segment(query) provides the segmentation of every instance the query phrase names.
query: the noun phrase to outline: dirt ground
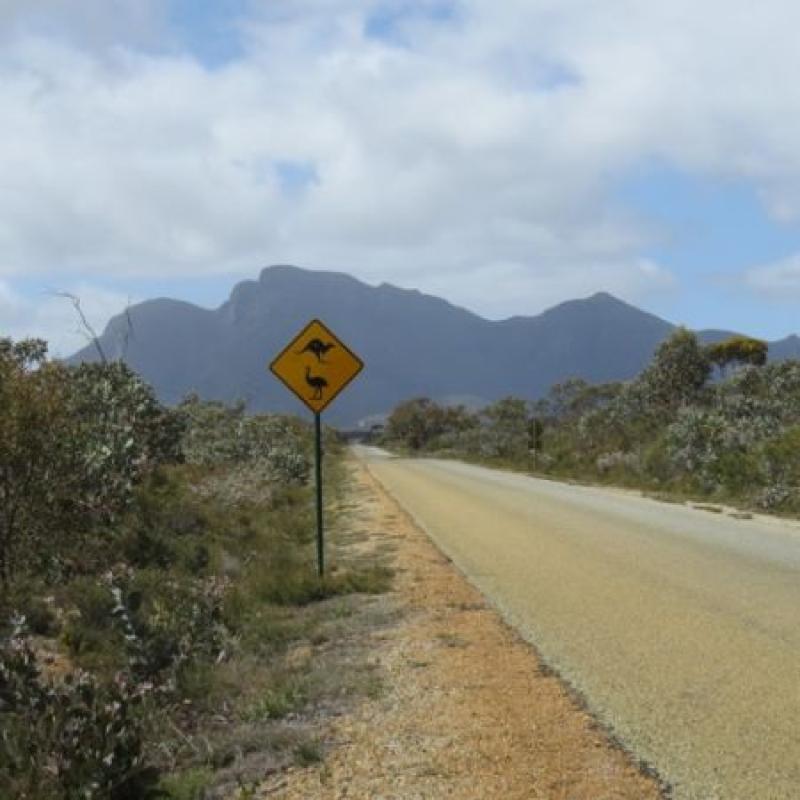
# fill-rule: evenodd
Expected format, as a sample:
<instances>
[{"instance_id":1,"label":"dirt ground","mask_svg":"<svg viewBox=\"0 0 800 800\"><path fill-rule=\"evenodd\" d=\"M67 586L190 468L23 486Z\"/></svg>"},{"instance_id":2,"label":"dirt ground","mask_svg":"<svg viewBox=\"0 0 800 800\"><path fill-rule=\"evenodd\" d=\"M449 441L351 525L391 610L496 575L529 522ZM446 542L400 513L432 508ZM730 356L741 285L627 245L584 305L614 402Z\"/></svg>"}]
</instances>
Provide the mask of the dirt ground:
<instances>
[{"instance_id":1,"label":"dirt ground","mask_svg":"<svg viewBox=\"0 0 800 800\"><path fill-rule=\"evenodd\" d=\"M349 714L326 721L322 734L327 747L324 762L304 768L296 767L261 786L256 797L286 800L334 799L394 800L418 798L592 800L648 800L662 797L657 781L643 774L628 755L615 746L555 677L543 668L532 648L518 637L377 483L363 463L353 461L356 505L350 509L350 519L365 536L364 546L386 554L396 572L395 586L387 601L398 609L397 622L374 631L372 657L383 675L384 691Z\"/></svg>"}]
</instances>

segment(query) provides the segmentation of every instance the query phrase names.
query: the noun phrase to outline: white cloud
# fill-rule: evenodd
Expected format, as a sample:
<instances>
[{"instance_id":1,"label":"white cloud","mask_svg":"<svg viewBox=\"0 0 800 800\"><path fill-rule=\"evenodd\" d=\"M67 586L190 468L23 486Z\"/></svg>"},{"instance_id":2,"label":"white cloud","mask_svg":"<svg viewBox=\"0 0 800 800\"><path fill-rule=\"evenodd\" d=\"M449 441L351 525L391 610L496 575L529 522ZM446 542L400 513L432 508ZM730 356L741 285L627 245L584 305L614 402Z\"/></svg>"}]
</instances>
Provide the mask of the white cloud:
<instances>
[{"instance_id":1,"label":"white cloud","mask_svg":"<svg viewBox=\"0 0 800 800\"><path fill-rule=\"evenodd\" d=\"M584 297L599 291L606 291L635 304L654 291L668 291L674 288L675 282L672 275L651 261L641 260L624 263L566 263L544 269L531 270L528 263L488 263L471 274L471 279L463 284L457 275L443 275L435 273L420 276L407 285L444 297L458 305L472 309L479 308L490 318L500 319L512 315L529 315L534 311L543 310L565 300Z\"/></svg>"},{"instance_id":2,"label":"white cloud","mask_svg":"<svg viewBox=\"0 0 800 800\"><path fill-rule=\"evenodd\" d=\"M67 19L72 2L25 2L0 4L0 17L14 22L0 47L0 278L38 275L131 276L252 275L259 265L277 261L351 270L361 277L429 288L490 315L538 310L551 302L603 288L637 300L672 283L663 269L641 263L649 232L608 197L612 182L644 160L656 158L696 174L741 177L755 184L773 214L787 220L800 219L800 110L794 78L800 71L800 49L796 45L800 6L787 0L644 3L627 0L503 0L460 0L451 20L417 14L405 22L397 44L365 35L365 20L380 5L373 0L297 0L257 4L243 29L244 57L214 70L166 47L160 56L145 45L158 35L169 41L159 3L90 3L97 12L96 33L87 14ZM300 191L286 191L279 168L286 164L298 163L316 176ZM41 23L44 8L53 13L50 26Z\"/></svg>"},{"instance_id":3,"label":"white cloud","mask_svg":"<svg viewBox=\"0 0 800 800\"><path fill-rule=\"evenodd\" d=\"M0 41L21 35L36 34L73 42L83 47L99 50L121 43L140 45L153 44L164 32L164 14L167 4L156 0L0 0Z\"/></svg>"},{"instance_id":4,"label":"white cloud","mask_svg":"<svg viewBox=\"0 0 800 800\"><path fill-rule=\"evenodd\" d=\"M744 284L750 289L773 298L795 301L800 297L800 252L787 258L776 262L755 267L746 272L744 276Z\"/></svg>"}]
</instances>

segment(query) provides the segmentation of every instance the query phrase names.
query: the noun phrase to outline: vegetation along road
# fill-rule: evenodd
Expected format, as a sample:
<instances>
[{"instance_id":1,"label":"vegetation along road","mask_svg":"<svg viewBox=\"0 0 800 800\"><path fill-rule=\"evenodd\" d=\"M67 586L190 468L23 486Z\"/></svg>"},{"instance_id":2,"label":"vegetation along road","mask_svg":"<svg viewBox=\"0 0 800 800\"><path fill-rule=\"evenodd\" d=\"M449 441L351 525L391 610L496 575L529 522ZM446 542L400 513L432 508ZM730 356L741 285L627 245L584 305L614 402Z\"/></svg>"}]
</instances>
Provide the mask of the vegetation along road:
<instances>
[{"instance_id":1,"label":"vegetation along road","mask_svg":"<svg viewBox=\"0 0 800 800\"><path fill-rule=\"evenodd\" d=\"M376 449L359 448L371 471L476 585L538 649L544 659L585 697L591 709L633 752L656 768L673 789L675 798L766 799L797 798L800 785L800 739L796 734L800 708L800 535L799 524L764 518L747 519L646 499L632 493L567 485L443 460L393 458Z\"/></svg>"}]
</instances>

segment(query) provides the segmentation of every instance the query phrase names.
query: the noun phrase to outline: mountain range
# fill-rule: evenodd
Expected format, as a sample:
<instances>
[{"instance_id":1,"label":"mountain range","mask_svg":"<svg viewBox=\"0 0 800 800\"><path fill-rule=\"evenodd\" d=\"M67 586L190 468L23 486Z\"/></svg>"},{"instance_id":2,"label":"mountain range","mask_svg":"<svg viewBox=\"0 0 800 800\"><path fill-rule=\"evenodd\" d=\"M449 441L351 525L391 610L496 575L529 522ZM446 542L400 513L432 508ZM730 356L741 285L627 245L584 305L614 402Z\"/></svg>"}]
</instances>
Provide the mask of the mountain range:
<instances>
[{"instance_id":1,"label":"mountain range","mask_svg":"<svg viewBox=\"0 0 800 800\"><path fill-rule=\"evenodd\" d=\"M533 399L546 393L551 385L574 375L595 382L633 378L647 363L656 348L676 326L605 293L562 303L536 316L490 321L437 297L385 284L373 287L342 273L306 270L290 266L265 267L258 280L240 282L218 309L208 309L174 299L154 299L137 304L110 321L99 340L107 358L123 358L153 386L162 400L174 404L192 390L207 399L245 400L252 411L302 411L302 404L268 372L267 364L311 318L321 318L366 364L364 371L333 403L324 416L332 424L351 426L378 417L409 397L425 395L441 401L478 406L510 394ZM800 338L794 335L770 344L771 359L800 358ZM91 344L73 356L71 362L96 360L96 348ZM730 331L698 331L703 342L724 339Z\"/></svg>"}]
</instances>

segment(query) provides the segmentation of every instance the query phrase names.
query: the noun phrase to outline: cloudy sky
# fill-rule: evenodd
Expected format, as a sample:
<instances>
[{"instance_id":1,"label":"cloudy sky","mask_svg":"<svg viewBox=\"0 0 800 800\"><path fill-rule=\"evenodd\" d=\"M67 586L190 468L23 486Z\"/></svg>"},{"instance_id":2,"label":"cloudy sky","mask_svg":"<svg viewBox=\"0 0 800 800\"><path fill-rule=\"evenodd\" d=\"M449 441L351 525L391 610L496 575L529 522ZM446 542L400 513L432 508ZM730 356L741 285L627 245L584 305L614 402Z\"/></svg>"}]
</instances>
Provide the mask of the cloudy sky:
<instances>
[{"instance_id":1,"label":"cloudy sky","mask_svg":"<svg viewBox=\"0 0 800 800\"><path fill-rule=\"evenodd\" d=\"M775 339L800 329L800 5L794 0L669 0L0 0L0 335L43 334L61 354L81 345L72 309L55 291L74 291L97 327L128 302L165 294L216 307L236 282L275 262L346 271L374 284L383 281L436 293L491 318L535 313L557 302L605 290L670 319L696 327L727 327Z\"/></svg>"}]
</instances>

